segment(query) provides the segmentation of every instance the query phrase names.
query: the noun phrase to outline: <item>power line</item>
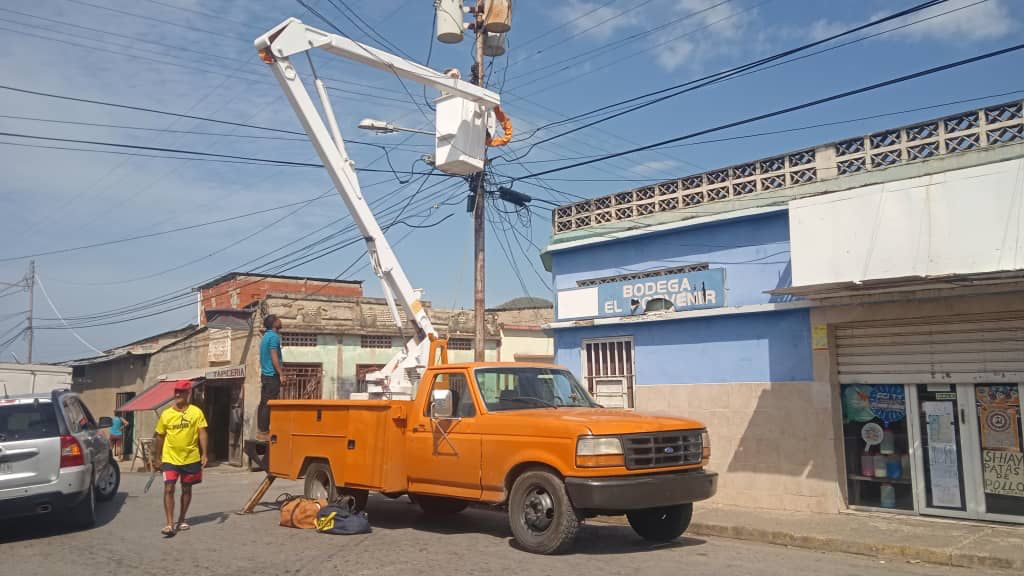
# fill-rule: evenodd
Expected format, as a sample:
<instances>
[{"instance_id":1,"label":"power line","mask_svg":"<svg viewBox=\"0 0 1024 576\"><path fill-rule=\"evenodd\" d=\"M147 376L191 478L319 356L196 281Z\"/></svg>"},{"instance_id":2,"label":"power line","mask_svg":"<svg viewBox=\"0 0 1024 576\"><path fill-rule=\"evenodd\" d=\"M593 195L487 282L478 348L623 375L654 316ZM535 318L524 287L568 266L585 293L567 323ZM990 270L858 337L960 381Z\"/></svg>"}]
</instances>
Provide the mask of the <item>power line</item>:
<instances>
[{"instance_id":1,"label":"power line","mask_svg":"<svg viewBox=\"0 0 1024 576\"><path fill-rule=\"evenodd\" d=\"M45 298L53 311L63 324L78 341L94 352L100 355L104 355L104 352L98 349L86 341L74 329L69 327L67 322L64 319L49 296L41 279L37 274L34 278L38 283L41 290Z\"/></svg>"},{"instance_id":2,"label":"power line","mask_svg":"<svg viewBox=\"0 0 1024 576\"><path fill-rule=\"evenodd\" d=\"M977 56L930 68L866 86L810 101L804 103L732 122L643 146L556 168L530 174L514 179L519 180L524 178L541 176L615 158L693 138L706 134L778 116L867 92L934 74L1010 53L1024 48L1024 44L1018 44L1010 47L990 52Z\"/></svg>"},{"instance_id":3,"label":"power line","mask_svg":"<svg viewBox=\"0 0 1024 576\"><path fill-rule=\"evenodd\" d=\"M8 85L0 85L1 89L27 94L77 102L118 108L188 119L220 124L288 134L305 136L305 132L256 125L252 124L223 120L195 115L171 112L154 108L121 104L44 92L15 87Z\"/></svg>"},{"instance_id":4,"label":"power line","mask_svg":"<svg viewBox=\"0 0 1024 576\"><path fill-rule=\"evenodd\" d=\"M607 1L580 15L574 18L567 20L556 26L547 30L544 32L529 39L522 43L519 47L522 48L538 40L548 36L555 32L564 28L604 8L617 1L618 0L607 0ZM523 60L518 60L517 63Z\"/></svg>"},{"instance_id":5,"label":"power line","mask_svg":"<svg viewBox=\"0 0 1024 576\"><path fill-rule=\"evenodd\" d=\"M572 116L566 119L544 125L534 130L528 138L543 129L553 126L573 122L633 102L661 94L665 95L613 113L567 131L554 135L532 144L527 152L518 157L523 157L539 145L578 131L604 122L697 89L720 82L761 66L871 27L900 18L943 3L949 0L930 0L904 10L888 15L824 38L719 72L662 89L650 92Z\"/></svg>"},{"instance_id":6,"label":"power line","mask_svg":"<svg viewBox=\"0 0 1024 576\"><path fill-rule=\"evenodd\" d=\"M91 3L84 0L65 0L65 1L136 18L160 23L193 32L200 32L223 38L224 37L229 37L247 42L251 42L251 38L244 37L239 35L232 34L222 31L209 30L191 25L181 24L176 22L139 14L106 6Z\"/></svg>"},{"instance_id":7,"label":"power line","mask_svg":"<svg viewBox=\"0 0 1024 576\"><path fill-rule=\"evenodd\" d=\"M223 154L180 149L88 140L51 137L19 133L5 132L0 131L0 136L24 138L63 142L104 146L181 154L257 162L261 162L270 165L276 165L298 167L323 168L323 164L282 160L271 158L262 158ZM356 172L385 173L398 173L394 169L388 170L364 168L356 168ZM410 171L400 172L415 175L423 175L428 173ZM447 175L430 173L431 176L437 176L452 177Z\"/></svg>"}]
</instances>

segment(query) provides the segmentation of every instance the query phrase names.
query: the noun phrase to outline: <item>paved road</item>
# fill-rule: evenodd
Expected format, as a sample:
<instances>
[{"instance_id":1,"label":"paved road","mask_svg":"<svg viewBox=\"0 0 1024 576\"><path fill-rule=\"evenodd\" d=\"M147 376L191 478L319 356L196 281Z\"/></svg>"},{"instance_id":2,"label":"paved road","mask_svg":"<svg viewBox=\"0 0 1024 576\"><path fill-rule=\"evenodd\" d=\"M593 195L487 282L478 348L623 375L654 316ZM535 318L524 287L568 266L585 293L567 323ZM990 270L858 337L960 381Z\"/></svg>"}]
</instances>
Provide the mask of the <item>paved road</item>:
<instances>
[{"instance_id":1,"label":"paved road","mask_svg":"<svg viewBox=\"0 0 1024 576\"><path fill-rule=\"evenodd\" d=\"M149 574L164 576L170 573L252 576L279 574L409 575L411 570L433 576L473 573L524 576L536 574L635 574L655 575L748 574L769 575L820 574L860 576L903 574L967 576L971 571L838 554L831 554L715 538L684 538L672 545L652 546L637 538L628 527L597 524L586 525L573 555L545 557L528 554L514 548L504 515L486 510L471 510L446 521L428 521L405 499L372 498L369 508L373 534L345 537L277 527L277 511L265 507L246 517L234 515L259 481L261 476L235 470L211 469L195 492L191 521L193 529L168 540L160 537L163 515L158 482L148 494L143 493L146 474L124 474L121 492L113 503L100 505L101 524L90 531L62 533L40 523L16 522L0 527L0 561L4 567L16 567L18 576L65 574ZM269 502L282 492L301 493L300 484L278 481L264 500Z\"/></svg>"}]
</instances>

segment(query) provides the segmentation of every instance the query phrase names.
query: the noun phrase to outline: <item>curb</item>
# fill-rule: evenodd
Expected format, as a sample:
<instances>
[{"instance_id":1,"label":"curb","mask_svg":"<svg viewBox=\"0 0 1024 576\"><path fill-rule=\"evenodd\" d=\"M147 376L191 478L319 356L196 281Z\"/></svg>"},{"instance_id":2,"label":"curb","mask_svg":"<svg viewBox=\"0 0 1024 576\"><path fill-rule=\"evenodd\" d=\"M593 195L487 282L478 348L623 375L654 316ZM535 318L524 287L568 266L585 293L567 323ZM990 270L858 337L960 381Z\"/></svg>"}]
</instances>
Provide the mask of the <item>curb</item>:
<instances>
[{"instance_id":1,"label":"curb","mask_svg":"<svg viewBox=\"0 0 1024 576\"><path fill-rule=\"evenodd\" d=\"M1018 557L1014 558L993 556L963 552L952 549L941 549L882 542L867 542L828 537L824 537L744 526L716 524L706 522L694 521L690 526L688 533L697 535L712 536L751 541L801 548L878 557L885 557L919 561L932 564L971 568L980 568L1014 570L1024 570L1024 558Z\"/></svg>"}]
</instances>

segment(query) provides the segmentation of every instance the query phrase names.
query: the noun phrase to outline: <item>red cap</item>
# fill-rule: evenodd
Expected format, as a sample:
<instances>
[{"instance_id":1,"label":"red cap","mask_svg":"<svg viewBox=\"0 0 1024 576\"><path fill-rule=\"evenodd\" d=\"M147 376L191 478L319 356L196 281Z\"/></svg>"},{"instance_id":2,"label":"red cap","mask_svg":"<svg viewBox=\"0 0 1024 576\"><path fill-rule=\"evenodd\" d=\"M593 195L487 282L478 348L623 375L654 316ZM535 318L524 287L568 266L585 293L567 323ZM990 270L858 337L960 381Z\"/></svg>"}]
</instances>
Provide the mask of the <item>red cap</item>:
<instances>
[{"instance_id":1,"label":"red cap","mask_svg":"<svg viewBox=\"0 0 1024 576\"><path fill-rule=\"evenodd\" d=\"M179 380L174 385L174 392L183 391L190 391L191 387L191 382L187 380Z\"/></svg>"}]
</instances>

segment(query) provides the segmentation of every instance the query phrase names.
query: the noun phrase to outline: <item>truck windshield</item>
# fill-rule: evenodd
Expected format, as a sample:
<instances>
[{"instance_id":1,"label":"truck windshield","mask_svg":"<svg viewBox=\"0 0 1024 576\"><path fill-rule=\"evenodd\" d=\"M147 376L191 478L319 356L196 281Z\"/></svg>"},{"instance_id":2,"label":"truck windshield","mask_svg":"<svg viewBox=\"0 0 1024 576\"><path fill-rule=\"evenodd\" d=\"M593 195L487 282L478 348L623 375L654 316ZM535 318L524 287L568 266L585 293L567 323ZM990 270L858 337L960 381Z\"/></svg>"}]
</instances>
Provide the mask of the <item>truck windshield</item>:
<instances>
[{"instance_id":1,"label":"truck windshield","mask_svg":"<svg viewBox=\"0 0 1024 576\"><path fill-rule=\"evenodd\" d=\"M570 371L533 367L494 367L475 369L475 378L482 398L489 412L548 407L599 407L578 383Z\"/></svg>"}]
</instances>

